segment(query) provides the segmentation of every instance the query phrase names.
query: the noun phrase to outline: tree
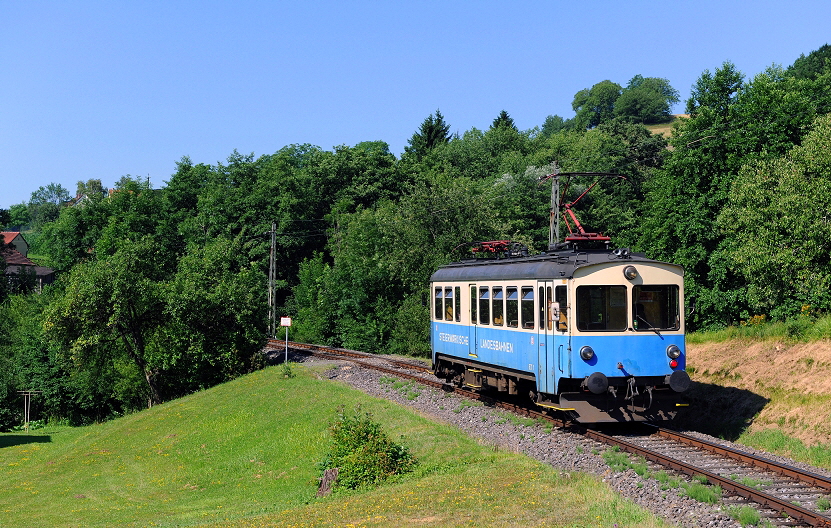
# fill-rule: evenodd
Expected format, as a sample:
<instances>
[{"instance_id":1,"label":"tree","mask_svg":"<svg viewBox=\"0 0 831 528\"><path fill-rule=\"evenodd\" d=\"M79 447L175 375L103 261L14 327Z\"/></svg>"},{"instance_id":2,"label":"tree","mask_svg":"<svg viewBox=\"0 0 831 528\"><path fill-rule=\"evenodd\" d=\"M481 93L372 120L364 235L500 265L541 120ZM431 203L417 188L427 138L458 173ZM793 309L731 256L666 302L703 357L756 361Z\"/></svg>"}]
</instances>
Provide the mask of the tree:
<instances>
[{"instance_id":1,"label":"tree","mask_svg":"<svg viewBox=\"0 0 831 528\"><path fill-rule=\"evenodd\" d=\"M730 128L732 113L744 78L731 62L726 62L713 74L706 70L697 80L686 106L692 118L683 120L675 130L670 143L674 149L660 170L645 182L644 216L639 221L639 248L653 258L677 263L685 267L685 289L687 298L697 298L698 310L689 328L726 325L731 322L740 291L717 251L724 236L715 228L715 219L725 203L732 179L741 162L731 144Z\"/></svg>"},{"instance_id":2,"label":"tree","mask_svg":"<svg viewBox=\"0 0 831 528\"><path fill-rule=\"evenodd\" d=\"M405 148L405 152L413 156L417 159L421 159L432 149L439 145L450 142L449 128L438 108L435 113L430 115L424 120L419 129L408 141L408 145Z\"/></svg>"},{"instance_id":3,"label":"tree","mask_svg":"<svg viewBox=\"0 0 831 528\"><path fill-rule=\"evenodd\" d=\"M111 354L116 350L128 357L144 376L148 386L150 405L164 401L160 376L164 365L163 352L154 338L164 322L164 289L161 283L163 273L159 264L163 259L152 237L146 236L135 242L125 241L110 255L77 264L71 270L66 281L66 292L48 308L45 326L47 335L71 354L75 363L89 370L112 359Z\"/></svg>"},{"instance_id":4,"label":"tree","mask_svg":"<svg viewBox=\"0 0 831 528\"><path fill-rule=\"evenodd\" d=\"M718 227L728 235L722 253L732 269L746 281L749 310L745 317L752 314L766 314L777 320L803 312L803 306L809 306L811 311L828 312L831 308L831 240L827 237L831 209L831 114L817 118L802 143L780 158L756 160L741 168L731 188L728 202L718 218Z\"/></svg>"},{"instance_id":5,"label":"tree","mask_svg":"<svg viewBox=\"0 0 831 528\"><path fill-rule=\"evenodd\" d=\"M124 180L122 188L105 197L100 194L90 196L83 206L63 208L56 220L44 226L42 235L38 241L38 251L48 256L50 265L60 270L69 270L79 261L90 259L97 254L112 254L123 240L135 240L143 236L157 233L157 223L161 215L159 200L149 187L146 181ZM168 237L163 233L155 238L158 245L169 249Z\"/></svg>"},{"instance_id":6,"label":"tree","mask_svg":"<svg viewBox=\"0 0 831 528\"><path fill-rule=\"evenodd\" d=\"M13 204L9 209L9 221L5 228L14 228L19 229L29 224L30 220L28 205L25 203Z\"/></svg>"},{"instance_id":7,"label":"tree","mask_svg":"<svg viewBox=\"0 0 831 528\"><path fill-rule=\"evenodd\" d=\"M211 241L204 247L191 247L179 261L175 276L164 285L164 323L158 337L158 357L156 361L164 366L165 388L169 398L212 386L261 366L260 351L264 344L267 329L265 276L252 267L241 255L241 241L220 237Z\"/></svg>"},{"instance_id":8,"label":"tree","mask_svg":"<svg viewBox=\"0 0 831 528\"><path fill-rule=\"evenodd\" d=\"M42 186L37 190L32 193L28 206L30 219L34 228L38 229L48 222L54 221L58 216L61 210L71 198L67 190L59 184L55 183L51 183L46 186Z\"/></svg>"},{"instance_id":9,"label":"tree","mask_svg":"<svg viewBox=\"0 0 831 528\"><path fill-rule=\"evenodd\" d=\"M611 120L614 116L615 103L620 96L622 90L620 85L609 80L605 80L596 84L589 89L584 89L575 94L572 104L572 108L576 113L575 120L580 128L593 128L604 122Z\"/></svg>"},{"instance_id":10,"label":"tree","mask_svg":"<svg viewBox=\"0 0 831 528\"><path fill-rule=\"evenodd\" d=\"M713 75L708 69L703 72L691 89L691 94L686 103L686 113L693 115L697 114L700 109L706 108L723 118L727 117L730 107L735 100L743 82L743 74L737 70L732 62L726 61Z\"/></svg>"},{"instance_id":11,"label":"tree","mask_svg":"<svg viewBox=\"0 0 831 528\"><path fill-rule=\"evenodd\" d=\"M545 120L540 131L540 135L542 138L546 138L568 127L570 123L558 115L548 115Z\"/></svg>"},{"instance_id":12,"label":"tree","mask_svg":"<svg viewBox=\"0 0 831 528\"><path fill-rule=\"evenodd\" d=\"M790 66L788 67L787 72L791 75L797 78L810 79L814 80L821 75L831 70L831 47L828 43L818 49L812 52L807 56L803 54Z\"/></svg>"},{"instance_id":13,"label":"tree","mask_svg":"<svg viewBox=\"0 0 831 528\"><path fill-rule=\"evenodd\" d=\"M517 129L513 119L510 116L505 110L502 110L498 116L492 121L491 129L504 128L510 128L516 131Z\"/></svg>"},{"instance_id":14,"label":"tree","mask_svg":"<svg viewBox=\"0 0 831 528\"><path fill-rule=\"evenodd\" d=\"M85 182L83 181L77 181L76 192L76 197L80 197L86 195L89 197L100 196L105 195L107 191L103 186L100 179L90 179Z\"/></svg>"},{"instance_id":15,"label":"tree","mask_svg":"<svg viewBox=\"0 0 831 528\"><path fill-rule=\"evenodd\" d=\"M667 79L650 77L646 78L640 75L636 75L630 81L614 104L614 112L616 116L627 118L633 121L648 124L664 122L670 119L672 106L679 101L679 93L669 83Z\"/></svg>"}]
</instances>

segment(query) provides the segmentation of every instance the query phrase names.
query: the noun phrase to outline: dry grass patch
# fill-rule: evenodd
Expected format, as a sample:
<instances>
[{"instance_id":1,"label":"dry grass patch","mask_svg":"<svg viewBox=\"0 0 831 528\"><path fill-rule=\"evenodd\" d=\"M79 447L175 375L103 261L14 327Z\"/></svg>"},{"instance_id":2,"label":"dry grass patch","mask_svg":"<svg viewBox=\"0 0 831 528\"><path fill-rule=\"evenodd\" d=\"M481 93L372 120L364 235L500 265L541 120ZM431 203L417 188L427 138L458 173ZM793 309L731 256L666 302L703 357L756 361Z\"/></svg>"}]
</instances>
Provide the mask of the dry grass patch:
<instances>
[{"instance_id":1,"label":"dry grass patch","mask_svg":"<svg viewBox=\"0 0 831 528\"><path fill-rule=\"evenodd\" d=\"M773 428L809 446L827 443L831 433L831 340L821 340L808 343L790 342L781 339L731 340L720 342L687 343L687 362L692 379L696 382L690 392L692 404L679 418L681 424L734 439L743 434L751 434Z\"/></svg>"}]
</instances>

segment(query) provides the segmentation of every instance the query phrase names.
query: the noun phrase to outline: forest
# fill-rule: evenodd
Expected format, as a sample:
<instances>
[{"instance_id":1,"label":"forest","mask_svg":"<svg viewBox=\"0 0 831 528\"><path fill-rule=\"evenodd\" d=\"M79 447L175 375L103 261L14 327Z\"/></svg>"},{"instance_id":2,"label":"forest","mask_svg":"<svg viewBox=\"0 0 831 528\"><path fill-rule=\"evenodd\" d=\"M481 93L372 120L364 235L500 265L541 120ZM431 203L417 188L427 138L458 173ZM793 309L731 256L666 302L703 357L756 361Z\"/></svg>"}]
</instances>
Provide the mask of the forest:
<instances>
[{"instance_id":1,"label":"forest","mask_svg":"<svg viewBox=\"0 0 831 528\"><path fill-rule=\"evenodd\" d=\"M26 276L0 282L0 431L21 424L22 390L40 391L33 400L35 418L74 425L101 421L206 388L262 367L261 350L269 334L268 286L272 225L276 225L275 314L294 317L290 338L374 352L429 356L428 279L437 267L465 256L467 242L510 238L540 253L548 248L550 186L540 181L554 171L616 173L623 178L575 177L564 200L572 200L598 180L576 209L583 225L611 236L614 245L684 266L689 330L715 329L752 320L820 316L831 311L831 46L825 45L784 67L775 65L749 79L730 61L700 74L685 105L685 117L674 119L670 112L680 97L667 79L635 75L624 86L606 79L574 95L574 117L549 116L531 130L519 130L507 111L500 112L487 127L453 134L439 109L419 124L399 158L381 140L331 148L293 144L259 156L233 151L223 163L209 164L183 157L164 186L154 190L145 179L126 175L108 190L97 180L79 181L75 195L56 183L35 190L29 201L0 211L3 231L23 231L32 261L54 269L58 280L40 290ZM673 121L670 137L652 133L648 126Z\"/></svg>"}]
</instances>

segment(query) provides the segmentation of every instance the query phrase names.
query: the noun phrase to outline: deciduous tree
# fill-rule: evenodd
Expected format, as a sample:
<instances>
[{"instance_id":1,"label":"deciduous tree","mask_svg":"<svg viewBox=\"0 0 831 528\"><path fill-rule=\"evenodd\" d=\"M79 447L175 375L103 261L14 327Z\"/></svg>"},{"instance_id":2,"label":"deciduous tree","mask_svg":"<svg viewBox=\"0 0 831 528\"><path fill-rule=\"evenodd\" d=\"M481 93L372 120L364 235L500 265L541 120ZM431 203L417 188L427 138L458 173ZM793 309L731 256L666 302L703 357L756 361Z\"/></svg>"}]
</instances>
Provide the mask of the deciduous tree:
<instances>
[{"instance_id":1,"label":"deciduous tree","mask_svg":"<svg viewBox=\"0 0 831 528\"><path fill-rule=\"evenodd\" d=\"M620 85L609 80L604 80L587 89L583 89L575 94L572 104L572 108L576 112L575 121L580 128L593 128L604 122L611 120L614 116L615 103L623 91Z\"/></svg>"}]
</instances>

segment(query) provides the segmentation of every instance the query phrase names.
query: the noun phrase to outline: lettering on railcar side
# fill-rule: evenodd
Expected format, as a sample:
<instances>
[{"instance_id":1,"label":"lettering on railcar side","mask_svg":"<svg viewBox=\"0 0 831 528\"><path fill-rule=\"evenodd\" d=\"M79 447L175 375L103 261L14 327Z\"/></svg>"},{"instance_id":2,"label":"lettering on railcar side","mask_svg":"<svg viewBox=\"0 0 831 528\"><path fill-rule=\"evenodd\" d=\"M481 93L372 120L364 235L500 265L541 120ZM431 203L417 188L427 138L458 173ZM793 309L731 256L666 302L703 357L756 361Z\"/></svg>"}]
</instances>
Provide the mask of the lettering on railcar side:
<instances>
[{"instance_id":1,"label":"lettering on railcar side","mask_svg":"<svg viewBox=\"0 0 831 528\"><path fill-rule=\"evenodd\" d=\"M439 333L439 339L440 341L452 343L461 345L466 346L469 344L469 337L461 335L445 333Z\"/></svg>"},{"instance_id":2,"label":"lettering on railcar side","mask_svg":"<svg viewBox=\"0 0 831 528\"><path fill-rule=\"evenodd\" d=\"M510 353L514 353L514 347L513 343L509 342L503 342L495 340L483 339L480 342L480 348L493 350L501 352Z\"/></svg>"}]
</instances>

